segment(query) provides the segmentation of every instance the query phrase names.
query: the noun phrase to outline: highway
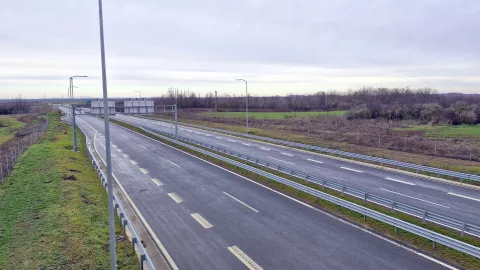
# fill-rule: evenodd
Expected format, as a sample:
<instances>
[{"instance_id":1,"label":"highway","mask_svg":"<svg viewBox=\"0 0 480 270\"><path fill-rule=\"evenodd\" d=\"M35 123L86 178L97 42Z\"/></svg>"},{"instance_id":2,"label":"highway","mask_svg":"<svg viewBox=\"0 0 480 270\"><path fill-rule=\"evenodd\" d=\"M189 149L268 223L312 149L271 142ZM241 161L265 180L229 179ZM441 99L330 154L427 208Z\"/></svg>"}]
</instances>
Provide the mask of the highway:
<instances>
[{"instance_id":1,"label":"highway","mask_svg":"<svg viewBox=\"0 0 480 270\"><path fill-rule=\"evenodd\" d=\"M255 157L311 174L377 195L461 220L475 224L480 224L480 216L478 212L480 205L480 191L440 182L360 165L323 156L299 150L221 134L209 131L183 126L178 126L179 135L189 137L193 139ZM174 133L174 125L169 123L118 114L113 119L125 120L161 130L167 132Z\"/></svg>"},{"instance_id":2,"label":"highway","mask_svg":"<svg viewBox=\"0 0 480 270\"><path fill-rule=\"evenodd\" d=\"M444 265L370 233L265 187L168 146L118 126L111 125L113 173L169 253L175 266L181 269L367 269L445 269ZM102 120L89 116L77 116L77 123L95 142L95 147L101 156L105 156Z\"/></svg>"}]
</instances>

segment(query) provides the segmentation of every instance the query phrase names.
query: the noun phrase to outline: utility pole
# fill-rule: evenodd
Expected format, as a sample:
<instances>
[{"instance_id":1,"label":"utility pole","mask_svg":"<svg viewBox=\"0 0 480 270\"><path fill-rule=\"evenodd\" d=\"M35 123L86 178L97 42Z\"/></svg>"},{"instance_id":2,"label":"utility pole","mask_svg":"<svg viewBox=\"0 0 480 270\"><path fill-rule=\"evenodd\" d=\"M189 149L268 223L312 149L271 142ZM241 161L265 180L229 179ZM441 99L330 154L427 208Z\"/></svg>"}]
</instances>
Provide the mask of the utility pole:
<instances>
[{"instance_id":1,"label":"utility pole","mask_svg":"<svg viewBox=\"0 0 480 270\"><path fill-rule=\"evenodd\" d=\"M245 108L246 112L246 134L248 134L248 84L247 80L243 79L236 79L237 81L241 81L245 82L246 96L246 104Z\"/></svg>"},{"instance_id":2,"label":"utility pole","mask_svg":"<svg viewBox=\"0 0 480 270\"><path fill-rule=\"evenodd\" d=\"M178 116L177 112L178 108L177 102L178 96L178 87L175 91L175 139L178 140L178 121L177 116L178 118L177 114Z\"/></svg>"},{"instance_id":3,"label":"utility pole","mask_svg":"<svg viewBox=\"0 0 480 270\"><path fill-rule=\"evenodd\" d=\"M73 143L73 151L76 152L77 152L77 147L76 132L75 113L75 108L73 90L74 86L73 85L73 78L85 78L89 76L82 76L76 75L74 76L69 77L70 85L71 102L72 102L71 106L72 112L72 125Z\"/></svg>"},{"instance_id":4,"label":"utility pole","mask_svg":"<svg viewBox=\"0 0 480 270\"><path fill-rule=\"evenodd\" d=\"M219 112L218 111L217 102L217 92L215 89L215 111Z\"/></svg>"},{"instance_id":5,"label":"utility pole","mask_svg":"<svg viewBox=\"0 0 480 270\"><path fill-rule=\"evenodd\" d=\"M111 270L117 270L116 257L116 246L114 216L113 193L113 187L112 183L113 179L112 171L111 152L110 138L109 119L109 108L108 103L107 82L106 70L105 51L104 41L103 22L103 13L102 0L98 0L99 21L100 35L101 58L102 74L102 82L104 105L104 118L105 134L106 156L107 178L108 209L109 221L109 236L110 258Z\"/></svg>"},{"instance_id":6,"label":"utility pole","mask_svg":"<svg viewBox=\"0 0 480 270\"><path fill-rule=\"evenodd\" d=\"M71 103L72 117L72 127L73 145L73 151L76 152L77 150L76 132L75 113L75 106L73 98L73 78L71 77L69 78L70 82L70 87L71 97L72 105Z\"/></svg>"}]
</instances>

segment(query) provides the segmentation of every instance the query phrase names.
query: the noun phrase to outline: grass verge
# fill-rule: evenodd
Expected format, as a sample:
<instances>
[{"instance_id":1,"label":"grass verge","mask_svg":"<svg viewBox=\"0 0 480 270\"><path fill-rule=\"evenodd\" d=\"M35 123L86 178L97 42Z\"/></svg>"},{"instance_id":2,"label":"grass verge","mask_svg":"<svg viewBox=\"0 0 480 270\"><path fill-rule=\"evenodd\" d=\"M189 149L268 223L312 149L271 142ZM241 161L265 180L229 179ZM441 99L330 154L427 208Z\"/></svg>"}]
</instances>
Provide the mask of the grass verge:
<instances>
[{"instance_id":1,"label":"grass verge","mask_svg":"<svg viewBox=\"0 0 480 270\"><path fill-rule=\"evenodd\" d=\"M60 121L60 113L48 114L49 127L45 136L39 143L33 145L19 158L11 175L0 188L0 269L110 269L107 196L103 189L86 153L83 134L77 131L80 152L72 152L70 127ZM120 269L139 269L139 262L128 241L117 241L117 264ZM117 218L117 235L123 234Z\"/></svg>"},{"instance_id":2,"label":"grass verge","mask_svg":"<svg viewBox=\"0 0 480 270\"><path fill-rule=\"evenodd\" d=\"M16 120L16 118L12 116L0 115L0 145L8 141L14 137L16 132L20 129L25 125L23 122Z\"/></svg>"},{"instance_id":3,"label":"grass verge","mask_svg":"<svg viewBox=\"0 0 480 270\"><path fill-rule=\"evenodd\" d=\"M408 245L442 259L452 264L460 266L467 269L480 269L480 260L474 257L444 246L437 244L435 248L432 241L426 239L408 232L400 230L395 231L394 227L379 221L369 218L364 219L363 215L347 209L339 208L334 204L290 187L227 163L201 154L197 152L168 141L130 125L116 120L110 120L111 122L129 129L184 151L218 165L229 170L242 175L272 188L290 196L310 204L318 208L352 222L367 229ZM366 207L425 228L476 246L480 246L480 239L468 235L461 237L458 232L429 222L425 223L414 217L398 212L393 212L381 206L371 203L364 203L364 201L348 195L343 195L336 191L325 189L320 186L313 183L303 181L285 174L249 163L209 149L204 149L226 157L283 177L329 194ZM196 145L195 147L202 148Z\"/></svg>"}]
</instances>

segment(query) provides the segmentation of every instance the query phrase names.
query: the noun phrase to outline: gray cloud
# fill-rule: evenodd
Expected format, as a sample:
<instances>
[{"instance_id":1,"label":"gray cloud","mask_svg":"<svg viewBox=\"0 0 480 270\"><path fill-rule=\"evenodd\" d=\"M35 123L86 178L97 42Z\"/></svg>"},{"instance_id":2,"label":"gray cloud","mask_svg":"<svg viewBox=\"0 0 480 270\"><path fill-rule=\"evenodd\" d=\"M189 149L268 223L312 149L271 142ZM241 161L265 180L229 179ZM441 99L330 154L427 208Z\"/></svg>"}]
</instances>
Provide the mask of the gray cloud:
<instances>
[{"instance_id":1,"label":"gray cloud","mask_svg":"<svg viewBox=\"0 0 480 270\"><path fill-rule=\"evenodd\" d=\"M398 86L415 85L420 87L427 84L442 91L476 91L479 86L478 75L480 55L478 48L480 27L480 2L473 0L402 0L367 1L341 0L336 1L316 0L212 1L104 0L104 9L109 85L126 93L137 84L148 89L187 85L195 90L206 91L213 87L236 91L234 77L239 76L250 78L258 83L258 90L285 93L301 89L316 91L323 88L345 89L371 85ZM0 29L0 96L8 91L17 92L21 85L35 81L41 89L62 89L66 77L80 72L96 77L84 82L86 95L94 94L100 86L97 1L71 0L67 1L47 0L42 1L28 0L16 1L0 0L2 22ZM20 86L16 90L14 80Z\"/></svg>"}]
</instances>

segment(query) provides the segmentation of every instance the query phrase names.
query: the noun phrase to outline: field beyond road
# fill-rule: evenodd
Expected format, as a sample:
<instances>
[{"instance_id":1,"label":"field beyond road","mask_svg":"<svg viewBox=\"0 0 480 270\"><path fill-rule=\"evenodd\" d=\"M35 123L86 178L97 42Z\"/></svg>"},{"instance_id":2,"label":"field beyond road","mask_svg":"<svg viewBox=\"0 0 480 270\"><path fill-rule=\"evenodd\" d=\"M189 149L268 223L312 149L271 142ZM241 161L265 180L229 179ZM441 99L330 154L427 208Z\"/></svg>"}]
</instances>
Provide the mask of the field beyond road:
<instances>
[{"instance_id":1,"label":"field beyond road","mask_svg":"<svg viewBox=\"0 0 480 270\"><path fill-rule=\"evenodd\" d=\"M414 125L416 126L411 126L407 128L399 128L396 130L417 131L424 131L425 136L429 137L438 138L476 138L476 139L480 138L480 125L444 125L434 126Z\"/></svg>"},{"instance_id":2,"label":"field beyond road","mask_svg":"<svg viewBox=\"0 0 480 270\"><path fill-rule=\"evenodd\" d=\"M102 187L86 153L83 134L77 131L80 152L72 153L71 129L68 125L60 122L60 113L48 114L49 126L45 136L40 142L29 147L18 160L12 173L0 187L0 269L109 269L109 245L107 196ZM139 262L128 241L124 240L117 243L117 264L120 269L139 269ZM117 219L117 236L122 234L121 227Z\"/></svg>"},{"instance_id":3,"label":"field beyond road","mask_svg":"<svg viewBox=\"0 0 480 270\"><path fill-rule=\"evenodd\" d=\"M278 119L290 117L304 117L327 116L341 116L347 111L338 110L340 111L321 111L299 112L248 112L249 117L260 119ZM203 112L198 115L204 116L217 117L240 118L245 118L245 112Z\"/></svg>"},{"instance_id":4,"label":"field beyond road","mask_svg":"<svg viewBox=\"0 0 480 270\"><path fill-rule=\"evenodd\" d=\"M3 115L0 115L0 145L14 137L16 131L24 126L24 123L15 119L15 117Z\"/></svg>"}]
</instances>

